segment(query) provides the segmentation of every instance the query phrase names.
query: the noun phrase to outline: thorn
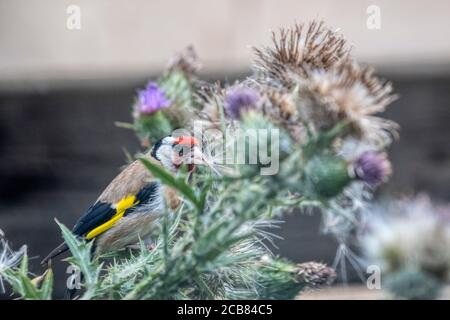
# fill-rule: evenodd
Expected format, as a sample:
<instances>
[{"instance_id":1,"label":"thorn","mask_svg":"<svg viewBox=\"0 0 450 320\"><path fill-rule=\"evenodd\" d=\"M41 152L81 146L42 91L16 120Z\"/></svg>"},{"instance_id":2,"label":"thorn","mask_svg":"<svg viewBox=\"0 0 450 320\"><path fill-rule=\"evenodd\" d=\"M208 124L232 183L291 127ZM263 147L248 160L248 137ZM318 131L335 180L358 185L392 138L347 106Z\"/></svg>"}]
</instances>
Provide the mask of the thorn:
<instances>
[{"instance_id":1,"label":"thorn","mask_svg":"<svg viewBox=\"0 0 450 320\"><path fill-rule=\"evenodd\" d=\"M42 282L48 273L51 269L49 267L43 274L32 279L31 282L36 288L40 288Z\"/></svg>"}]
</instances>

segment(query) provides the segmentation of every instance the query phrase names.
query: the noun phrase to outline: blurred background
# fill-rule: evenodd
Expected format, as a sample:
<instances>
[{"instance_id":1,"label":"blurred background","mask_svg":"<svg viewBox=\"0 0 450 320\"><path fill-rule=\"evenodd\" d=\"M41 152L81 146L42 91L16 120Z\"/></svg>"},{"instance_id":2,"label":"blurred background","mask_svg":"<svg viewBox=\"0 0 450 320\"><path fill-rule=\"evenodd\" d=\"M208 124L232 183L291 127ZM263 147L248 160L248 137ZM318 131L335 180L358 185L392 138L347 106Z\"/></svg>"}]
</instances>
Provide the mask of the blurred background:
<instances>
[{"instance_id":1,"label":"blurred background","mask_svg":"<svg viewBox=\"0 0 450 320\"><path fill-rule=\"evenodd\" d=\"M374 65L381 76L392 80L400 99L391 105L385 116L399 123L401 138L391 147L394 175L389 183L380 190L380 196L427 192L435 200L450 201L450 41L446 38L450 28L450 2L446 0L383 0L308 1L302 0L231 0L227 1L123 0L0 0L0 227L15 247L28 244L34 272L40 273L39 260L61 241L54 217L70 227L125 163L124 148L134 154L140 148L133 132L115 127L113 122L131 120L130 109L136 90L162 71L172 54L191 44L195 47L203 66L200 76L205 79L217 79L231 82L250 73L251 47L270 43L270 30L317 18L322 19L333 28L339 29L354 47L353 54L362 62ZM334 239L319 235L320 215L290 215L281 232L283 238L275 251L295 261L315 260L332 263L337 245ZM61 296L66 277L63 265L57 264L56 281L61 284L56 293ZM373 11L367 11L372 4L379 8L379 29L367 24ZM74 27L72 17L79 8L79 24Z\"/></svg>"}]
</instances>

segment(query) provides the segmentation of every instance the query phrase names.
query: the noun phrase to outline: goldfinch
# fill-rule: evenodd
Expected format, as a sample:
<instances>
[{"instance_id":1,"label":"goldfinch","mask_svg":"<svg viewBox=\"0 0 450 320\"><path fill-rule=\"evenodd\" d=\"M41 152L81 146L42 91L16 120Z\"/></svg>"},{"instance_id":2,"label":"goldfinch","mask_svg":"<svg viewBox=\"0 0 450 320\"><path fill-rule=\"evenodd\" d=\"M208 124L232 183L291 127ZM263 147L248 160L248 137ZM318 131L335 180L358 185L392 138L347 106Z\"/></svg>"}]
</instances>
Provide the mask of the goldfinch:
<instances>
[{"instance_id":1,"label":"goldfinch","mask_svg":"<svg viewBox=\"0 0 450 320\"><path fill-rule=\"evenodd\" d=\"M94 256L110 251L118 250L137 243L141 239L147 238L151 233L159 216L165 212L165 203L173 210L180 204L180 200L176 193L173 189L163 186L156 180L140 161L136 160L114 178L98 198L81 217L72 229L73 234L85 239L94 241ZM201 163L202 155L197 142L193 137L186 136L176 137L168 136L159 140L145 156L148 160L158 164L172 172L176 172L182 164L187 164L189 172L193 171L196 163ZM68 250L67 244L62 243L49 254L41 263L45 264L51 259Z\"/></svg>"}]
</instances>

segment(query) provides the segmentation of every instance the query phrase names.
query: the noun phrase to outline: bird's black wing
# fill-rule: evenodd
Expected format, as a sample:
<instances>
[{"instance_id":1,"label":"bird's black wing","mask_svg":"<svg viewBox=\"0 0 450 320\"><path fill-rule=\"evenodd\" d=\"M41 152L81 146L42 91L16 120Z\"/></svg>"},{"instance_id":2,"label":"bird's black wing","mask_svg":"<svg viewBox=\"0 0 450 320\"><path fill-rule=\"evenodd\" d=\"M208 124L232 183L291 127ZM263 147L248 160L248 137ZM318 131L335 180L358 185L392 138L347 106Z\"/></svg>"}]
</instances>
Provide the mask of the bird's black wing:
<instances>
[{"instance_id":1,"label":"bird's black wing","mask_svg":"<svg viewBox=\"0 0 450 320\"><path fill-rule=\"evenodd\" d=\"M116 209L112 207L112 204L108 203L101 202L97 202L90 207L89 208L78 221L72 230L74 234L79 236L83 236L92 230L106 222L110 220L116 213Z\"/></svg>"},{"instance_id":2,"label":"bird's black wing","mask_svg":"<svg viewBox=\"0 0 450 320\"><path fill-rule=\"evenodd\" d=\"M75 225L72 230L74 234L81 237L85 237L89 232L111 220L117 213L117 204L113 204L104 202L97 202L89 207ZM147 203L155 199L157 195L158 186L158 182L151 182L139 191L136 195L132 205L125 210L122 214L125 216L141 204ZM62 243L49 254L42 262L44 264L50 259L68 250L67 244Z\"/></svg>"},{"instance_id":3,"label":"bird's black wing","mask_svg":"<svg viewBox=\"0 0 450 320\"><path fill-rule=\"evenodd\" d=\"M157 193L159 185L157 182L153 182L148 184L138 192L136 196L136 201L139 203L134 207L129 209L125 212L124 216L128 215L128 214L133 212L133 210L139 207L139 204L142 204L148 203L156 199L158 193Z\"/></svg>"},{"instance_id":4,"label":"bird's black wing","mask_svg":"<svg viewBox=\"0 0 450 320\"><path fill-rule=\"evenodd\" d=\"M118 212L112 206L112 204L100 202L98 202L90 207L86 212L80 219L72 230L74 234L81 236L85 235L92 230L105 223L109 221ZM134 204L125 210L124 216L133 211L137 207L141 204L146 203L152 200L156 197L158 185L157 181L148 184L144 187L137 193L135 197Z\"/></svg>"},{"instance_id":5,"label":"bird's black wing","mask_svg":"<svg viewBox=\"0 0 450 320\"><path fill-rule=\"evenodd\" d=\"M88 232L104 223L108 221L113 217L116 212L116 210L108 203L97 202L89 207L75 225L72 230L73 233L78 236L85 236ZM41 264L45 264L51 259L67 251L69 246L64 242L57 247L53 250L42 260Z\"/></svg>"}]
</instances>

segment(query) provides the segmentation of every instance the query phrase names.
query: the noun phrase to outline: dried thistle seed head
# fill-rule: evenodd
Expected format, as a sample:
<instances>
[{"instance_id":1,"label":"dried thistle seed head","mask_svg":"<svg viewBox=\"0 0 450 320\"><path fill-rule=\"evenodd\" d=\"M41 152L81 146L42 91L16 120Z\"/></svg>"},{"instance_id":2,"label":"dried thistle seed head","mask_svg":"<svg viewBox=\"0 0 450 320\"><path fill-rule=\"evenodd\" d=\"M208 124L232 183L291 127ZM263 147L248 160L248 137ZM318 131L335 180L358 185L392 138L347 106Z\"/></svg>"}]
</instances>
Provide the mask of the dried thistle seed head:
<instances>
[{"instance_id":1,"label":"dried thistle seed head","mask_svg":"<svg viewBox=\"0 0 450 320\"><path fill-rule=\"evenodd\" d=\"M174 55L168 62L168 72L171 72L175 70L181 70L186 76L190 77L196 74L201 67L196 53L193 46L188 46L188 47Z\"/></svg>"},{"instance_id":2,"label":"dried thistle seed head","mask_svg":"<svg viewBox=\"0 0 450 320\"><path fill-rule=\"evenodd\" d=\"M281 29L279 34L272 33L273 48L267 47L261 49L254 48L257 58L255 62L256 71L261 75L259 80L266 83L277 86L285 86L289 88L295 85L301 79L307 77L307 70L314 69L323 69L327 70L343 58L349 53L349 49L344 38L339 34L325 27L323 22L313 21L307 25L298 24L289 29Z\"/></svg>"},{"instance_id":3,"label":"dried thistle seed head","mask_svg":"<svg viewBox=\"0 0 450 320\"><path fill-rule=\"evenodd\" d=\"M323 285L329 285L335 280L336 276L335 270L329 267L324 264L315 262L308 262L306 263L302 263L297 265L297 272L296 277L297 281L304 281L308 287L313 288Z\"/></svg>"},{"instance_id":4,"label":"dried thistle seed head","mask_svg":"<svg viewBox=\"0 0 450 320\"><path fill-rule=\"evenodd\" d=\"M289 94L287 90L270 88L263 88L261 92L262 108L264 113L279 122L287 122L296 120L297 113L297 109L295 103L291 94Z\"/></svg>"},{"instance_id":5,"label":"dried thistle seed head","mask_svg":"<svg viewBox=\"0 0 450 320\"><path fill-rule=\"evenodd\" d=\"M220 121L220 108L224 108L225 90L218 81L213 85L207 85L201 86L194 96L195 103L202 107L199 117L203 120L213 123L216 123Z\"/></svg>"},{"instance_id":6,"label":"dried thistle seed head","mask_svg":"<svg viewBox=\"0 0 450 320\"><path fill-rule=\"evenodd\" d=\"M299 113L297 109L296 100L293 93L285 88L276 88L263 85L259 85L255 87L258 89L260 97L257 109L259 111L263 114L274 124L283 128L296 142L306 142L306 130L299 117ZM246 81L247 85L250 86L254 85L254 81Z\"/></svg>"},{"instance_id":7,"label":"dried thistle seed head","mask_svg":"<svg viewBox=\"0 0 450 320\"><path fill-rule=\"evenodd\" d=\"M289 127L295 128L291 122L295 122L302 128L306 122L311 133L330 129L339 122L344 121L348 122L352 135L374 146L381 147L388 145L397 134L398 125L392 121L373 116L385 109L396 97L392 92L392 85L375 77L371 68L361 67L349 58L349 50L342 36L324 26L323 22L314 21L308 25L297 25L293 28L280 31L279 35L273 34L273 48L254 49L258 58L256 62L256 73L251 80L260 86L261 95L271 96L267 105L273 109L264 108L264 112L280 123L290 120ZM295 103L281 103L279 95L282 90L290 91Z\"/></svg>"},{"instance_id":8,"label":"dried thistle seed head","mask_svg":"<svg viewBox=\"0 0 450 320\"><path fill-rule=\"evenodd\" d=\"M375 116L375 114L383 112L388 105L398 97L392 93L392 85L388 82L381 80L375 76L371 68L359 66L353 61L348 59L327 70L313 70L308 73L308 79L301 88L301 95L305 100L302 112L304 117L311 120L317 130L329 129L341 121L348 121L353 135L373 145L380 146L385 146L391 143L392 137L396 137L398 126L395 122Z\"/></svg>"}]
</instances>

